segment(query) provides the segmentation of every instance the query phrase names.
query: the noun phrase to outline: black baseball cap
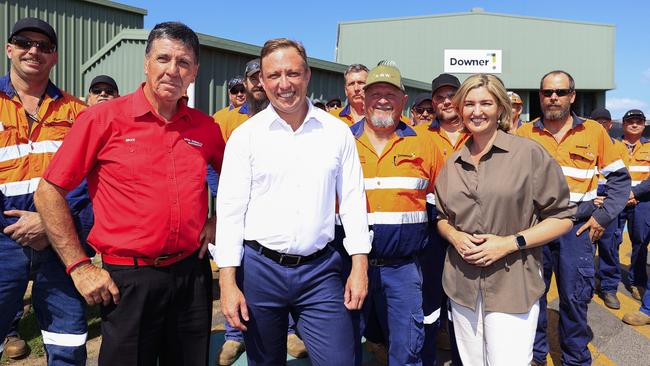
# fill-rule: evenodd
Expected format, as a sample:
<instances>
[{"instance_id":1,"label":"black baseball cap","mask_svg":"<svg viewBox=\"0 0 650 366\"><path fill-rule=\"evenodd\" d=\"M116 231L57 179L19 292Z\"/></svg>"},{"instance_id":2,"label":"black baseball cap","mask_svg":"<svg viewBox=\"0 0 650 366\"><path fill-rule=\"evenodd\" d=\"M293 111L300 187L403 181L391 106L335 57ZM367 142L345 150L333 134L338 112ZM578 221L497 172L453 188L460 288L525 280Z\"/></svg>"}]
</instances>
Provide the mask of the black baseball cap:
<instances>
[{"instance_id":1,"label":"black baseball cap","mask_svg":"<svg viewBox=\"0 0 650 366\"><path fill-rule=\"evenodd\" d=\"M340 104L342 101L342 100L340 96L332 96L327 100L327 104L329 104L334 101L338 101Z\"/></svg>"},{"instance_id":2,"label":"black baseball cap","mask_svg":"<svg viewBox=\"0 0 650 366\"><path fill-rule=\"evenodd\" d=\"M645 121L646 119L645 115L644 114L641 110L636 109L632 109L627 111L624 115L622 119L623 122L627 120L628 119L635 118L639 118Z\"/></svg>"},{"instance_id":3,"label":"black baseball cap","mask_svg":"<svg viewBox=\"0 0 650 366\"><path fill-rule=\"evenodd\" d=\"M441 87L446 86L451 86L456 88L456 89L460 88L461 83L460 83L458 78L450 74L444 73L432 80L432 94Z\"/></svg>"},{"instance_id":4,"label":"black baseball cap","mask_svg":"<svg viewBox=\"0 0 650 366\"><path fill-rule=\"evenodd\" d=\"M13 37L17 34L23 31L32 31L37 32L43 34L49 38L50 42L56 46L57 44L57 36L55 31L50 24L40 19L31 17L29 18L24 18L19 20L15 23L9 36L8 41L10 42Z\"/></svg>"},{"instance_id":5,"label":"black baseball cap","mask_svg":"<svg viewBox=\"0 0 650 366\"><path fill-rule=\"evenodd\" d=\"M257 58L250 61L246 64L245 73L246 77L248 77L260 71L260 58Z\"/></svg>"},{"instance_id":6,"label":"black baseball cap","mask_svg":"<svg viewBox=\"0 0 650 366\"><path fill-rule=\"evenodd\" d=\"M417 94L414 100L414 102L412 106L415 107L417 106L424 101L432 101L432 98L430 93L420 93L418 94Z\"/></svg>"},{"instance_id":7,"label":"black baseball cap","mask_svg":"<svg viewBox=\"0 0 650 366\"><path fill-rule=\"evenodd\" d=\"M590 118L594 120L599 119L599 118L604 119L611 120L611 113L605 108L597 108L592 111Z\"/></svg>"},{"instance_id":8,"label":"black baseball cap","mask_svg":"<svg viewBox=\"0 0 650 366\"><path fill-rule=\"evenodd\" d=\"M228 85L228 90L232 89L235 86L239 85L243 85L243 77L238 75L229 80Z\"/></svg>"},{"instance_id":9,"label":"black baseball cap","mask_svg":"<svg viewBox=\"0 0 650 366\"><path fill-rule=\"evenodd\" d=\"M117 84L113 78L107 75L99 75L92 79L92 80L90 84L89 90L93 88L96 84L103 83L104 83L110 86L115 89L115 91L119 92L119 90Z\"/></svg>"}]
</instances>

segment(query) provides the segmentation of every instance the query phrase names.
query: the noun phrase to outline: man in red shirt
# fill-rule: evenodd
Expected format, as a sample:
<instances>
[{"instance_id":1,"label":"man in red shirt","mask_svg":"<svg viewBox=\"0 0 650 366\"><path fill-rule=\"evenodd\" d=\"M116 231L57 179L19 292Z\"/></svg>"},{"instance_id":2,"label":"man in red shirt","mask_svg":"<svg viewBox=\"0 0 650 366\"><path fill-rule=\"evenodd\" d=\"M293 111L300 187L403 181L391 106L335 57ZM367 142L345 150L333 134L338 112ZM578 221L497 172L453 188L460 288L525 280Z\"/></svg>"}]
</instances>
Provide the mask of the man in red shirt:
<instances>
[{"instance_id":1,"label":"man in red shirt","mask_svg":"<svg viewBox=\"0 0 650 366\"><path fill-rule=\"evenodd\" d=\"M94 106L80 115L46 172L35 196L35 202L53 246L78 290L88 304L102 304L102 342L98 365L125 365L148 364L173 365L207 364L211 316L211 279L209 263L205 253L209 241L214 241L215 219L207 219L207 191L205 180L207 163L220 172L224 144L218 127L209 116L186 106L181 99L188 86L198 73L199 45L197 35L183 23L169 22L156 25L148 37L144 66L147 81L132 94ZM87 241L102 255L103 269L92 265L80 246L64 199L66 192L75 187L86 176L95 212L95 224Z\"/></svg>"}]
</instances>

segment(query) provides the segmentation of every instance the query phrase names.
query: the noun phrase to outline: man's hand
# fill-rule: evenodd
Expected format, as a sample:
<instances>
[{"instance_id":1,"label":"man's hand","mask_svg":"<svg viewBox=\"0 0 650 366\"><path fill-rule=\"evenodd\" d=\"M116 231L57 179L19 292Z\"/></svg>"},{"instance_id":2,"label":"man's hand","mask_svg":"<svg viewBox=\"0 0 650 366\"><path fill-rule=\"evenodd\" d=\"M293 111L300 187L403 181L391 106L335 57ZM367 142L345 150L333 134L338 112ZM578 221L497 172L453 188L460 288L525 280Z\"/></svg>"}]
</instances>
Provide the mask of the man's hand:
<instances>
[{"instance_id":1,"label":"man's hand","mask_svg":"<svg viewBox=\"0 0 650 366\"><path fill-rule=\"evenodd\" d=\"M242 331L246 331L247 327L242 323L241 318L245 321L249 321L249 316L245 297L236 284L235 277L236 267L226 267L220 269L220 297L222 313L231 326Z\"/></svg>"},{"instance_id":2,"label":"man's hand","mask_svg":"<svg viewBox=\"0 0 650 366\"><path fill-rule=\"evenodd\" d=\"M214 216L208 219L207 219L205 224L201 232L199 240L201 245L198 258L202 259L208 249L208 244L214 244L215 240L216 226L216 216Z\"/></svg>"},{"instance_id":3,"label":"man's hand","mask_svg":"<svg viewBox=\"0 0 650 366\"><path fill-rule=\"evenodd\" d=\"M586 223L577 230L576 235L577 236L581 235L584 231L589 230L589 236L592 243L594 243L599 240L602 236L605 230L595 219L592 215Z\"/></svg>"},{"instance_id":4,"label":"man's hand","mask_svg":"<svg viewBox=\"0 0 650 366\"><path fill-rule=\"evenodd\" d=\"M634 206L638 204L638 202L635 197L634 193L631 190L628 199L626 203L626 207L629 206Z\"/></svg>"},{"instance_id":5,"label":"man's hand","mask_svg":"<svg viewBox=\"0 0 650 366\"><path fill-rule=\"evenodd\" d=\"M93 305L101 303L106 306L112 301L117 305L120 300L120 295L118 287L112 279L107 271L90 263L86 263L78 266L73 269L70 274L75 286L79 292L84 298L89 305Z\"/></svg>"},{"instance_id":6,"label":"man's hand","mask_svg":"<svg viewBox=\"0 0 650 366\"><path fill-rule=\"evenodd\" d=\"M344 305L349 310L357 310L361 309L368 292L368 262L366 254L356 254L351 257L352 263L352 267L351 272L346 282L344 296Z\"/></svg>"},{"instance_id":7,"label":"man's hand","mask_svg":"<svg viewBox=\"0 0 650 366\"><path fill-rule=\"evenodd\" d=\"M597 196L593 201L594 205L597 207L601 207L603 204L606 197L604 196Z\"/></svg>"},{"instance_id":8,"label":"man's hand","mask_svg":"<svg viewBox=\"0 0 650 366\"><path fill-rule=\"evenodd\" d=\"M42 250L49 245L43 224L42 225L41 217L37 212L18 210L10 210L4 211L4 215L19 218L17 222L6 227L3 231L4 233L23 246L29 246L38 251Z\"/></svg>"},{"instance_id":9,"label":"man's hand","mask_svg":"<svg viewBox=\"0 0 650 366\"><path fill-rule=\"evenodd\" d=\"M506 237L489 234L476 234L472 237L483 240L483 243L466 251L463 257L466 262L482 267L488 266L507 255L518 250L515 239L511 236Z\"/></svg>"}]
</instances>

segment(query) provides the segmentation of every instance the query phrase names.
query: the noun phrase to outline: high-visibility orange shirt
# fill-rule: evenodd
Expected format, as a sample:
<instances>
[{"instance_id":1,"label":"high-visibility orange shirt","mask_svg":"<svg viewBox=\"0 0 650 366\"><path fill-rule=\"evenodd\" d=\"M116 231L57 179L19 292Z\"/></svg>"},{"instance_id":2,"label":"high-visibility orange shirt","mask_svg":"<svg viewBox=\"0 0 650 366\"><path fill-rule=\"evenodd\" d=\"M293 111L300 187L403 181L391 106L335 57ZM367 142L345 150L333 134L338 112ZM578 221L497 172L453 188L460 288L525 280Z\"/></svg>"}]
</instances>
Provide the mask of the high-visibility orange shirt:
<instances>
[{"instance_id":1,"label":"high-visibility orange shirt","mask_svg":"<svg viewBox=\"0 0 650 366\"><path fill-rule=\"evenodd\" d=\"M30 130L24 107L7 74L0 79L0 191L4 196L5 206L17 209L35 211L33 203L33 194L53 156L61 145L64 138L72 126L77 114L87 106L78 99L62 91L49 81L44 97L38 109L37 117L38 121L33 122Z\"/></svg>"},{"instance_id":2,"label":"high-visibility orange shirt","mask_svg":"<svg viewBox=\"0 0 650 366\"><path fill-rule=\"evenodd\" d=\"M247 120L249 119L248 110L248 103L246 102L241 106L231 110L220 113L221 110L214 114L213 117L218 124L219 124L222 136L226 143L234 130Z\"/></svg>"},{"instance_id":3,"label":"high-visibility orange shirt","mask_svg":"<svg viewBox=\"0 0 650 366\"><path fill-rule=\"evenodd\" d=\"M539 143L555 158L561 167L570 191L570 201L578 203L591 201L597 196L598 176L599 171L607 180L608 198L601 207L596 208L591 205L592 215L601 225L606 225L618 215L625 205L629 194L630 179L625 165L606 130L597 121L581 118L574 114L572 126L559 143L545 127L542 119L538 119L529 123L524 124L516 130L517 135L530 138Z\"/></svg>"},{"instance_id":4,"label":"high-visibility orange shirt","mask_svg":"<svg viewBox=\"0 0 650 366\"><path fill-rule=\"evenodd\" d=\"M368 220L374 231L373 248L370 256L377 258L404 257L416 255L428 242L426 199L426 195L433 192L436 177L441 169L444 162L438 149L431 145L425 137L403 122L399 123L394 135L379 155L364 132L365 120L361 120L351 127L352 132L356 139L361 164L363 169L368 211Z\"/></svg>"},{"instance_id":5,"label":"high-visibility orange shirt","mask_svg":"<svg viewBox=\"0 0 650 366\"><path fill-rule=\"evenodd\" d=\"M633 147L629 148L625 142L616 140L620 145L625 155L626 161L631 177L631 186L636 198L646 200L650 197L641 197L650 192L650 140L642 136L640 140Z\"/></svg>"}]
</instances>

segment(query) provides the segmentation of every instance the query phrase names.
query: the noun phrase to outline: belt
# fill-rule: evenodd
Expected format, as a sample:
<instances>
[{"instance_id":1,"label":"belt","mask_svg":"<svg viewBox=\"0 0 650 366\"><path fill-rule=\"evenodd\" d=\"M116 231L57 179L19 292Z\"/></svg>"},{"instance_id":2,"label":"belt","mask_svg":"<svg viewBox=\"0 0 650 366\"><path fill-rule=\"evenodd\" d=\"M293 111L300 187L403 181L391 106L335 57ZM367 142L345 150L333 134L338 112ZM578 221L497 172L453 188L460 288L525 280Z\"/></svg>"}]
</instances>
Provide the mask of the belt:
<instances>
[{"instance_id":1,"label":"belt","mask_svg":"<svg viewBox=\"0 0 650 366\"><path fill-rule=\"evenodd\" d=\"M370 266L380 267L384 266L397 265L407 263L415 260L415 256L407 256L405 257L382 258L368 258L368 262Z\"/></svg>"},{"instance_id":2,"label":"belt","mask_svg":"<svg viewBox=\"0 0 650 366\"><path fill-rule=\"evenodd\" d=\"M256 241L244 240L244 244L264 256L283 266L295 266L318 258L327 253L329 249L327 245L323 248L309 255L304 256L281 253L267 248Z\"/></svg>"},{"instance_id":3,"label":"belt","mask_svg":"<svg viewBox=\"0 0 650 366\"><path fill-rule=\"evenodd\" d=\"M185 251L172 254L166 254L155 258L141 257L126 257L102 254L102 262L110 265L127 266L132 266L136 267L143 266L164 267L179 261L184 258Z\"/></svg>"}]
</instances>

